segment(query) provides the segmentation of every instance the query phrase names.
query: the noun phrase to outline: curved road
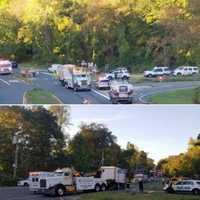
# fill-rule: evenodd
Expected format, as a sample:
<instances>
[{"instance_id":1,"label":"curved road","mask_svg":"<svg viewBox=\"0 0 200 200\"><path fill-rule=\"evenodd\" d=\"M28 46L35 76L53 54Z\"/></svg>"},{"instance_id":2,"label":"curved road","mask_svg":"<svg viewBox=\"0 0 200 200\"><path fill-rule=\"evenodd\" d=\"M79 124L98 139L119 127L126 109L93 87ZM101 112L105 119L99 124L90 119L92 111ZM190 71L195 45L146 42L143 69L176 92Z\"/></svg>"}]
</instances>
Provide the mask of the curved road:
<instances>
[{"instance_id":1,"label":"curved road","mask_svg":"<svg viewBox=\"0 0 200 200\"><path fill-rule=\"evenodd\" d=\"M0 104L23 104L23 97L25 92L34 88L41 88L47 90L51 92L56 96L65 104L82 104L87 101L90 104L110 104L108 95L108 91L98 91L94 89L91 91L83 91L75 92L71 90L65 88L60 85L59 81L55 80L51 75L45 72L41 72L36 78L32 79L32 83L27 83L22 80L17 79L18 70L15 73L11 75L0 76ZM191 88L200 87L200 81L195 81L191 82L172 82L154 83L134 84L135 92L134 96L135 102L133 103L141 104L145 104L149 103L148 100L148 96L159 93L164 92L172 91L180 89L187 89Z\"/></svg>"}]
</instances>

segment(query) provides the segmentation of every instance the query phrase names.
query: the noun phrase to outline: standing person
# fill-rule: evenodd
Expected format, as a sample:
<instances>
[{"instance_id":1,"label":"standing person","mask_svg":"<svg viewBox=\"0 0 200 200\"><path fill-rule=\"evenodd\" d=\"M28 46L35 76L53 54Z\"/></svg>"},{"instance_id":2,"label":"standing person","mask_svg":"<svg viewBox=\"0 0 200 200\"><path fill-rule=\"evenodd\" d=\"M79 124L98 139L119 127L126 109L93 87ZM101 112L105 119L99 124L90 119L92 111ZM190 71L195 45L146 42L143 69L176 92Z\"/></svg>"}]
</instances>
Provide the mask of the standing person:
<instances>
[{"instance_id":1,"label":"standing person","mask_svg":"<svg viewBox=\"0 0 200 200\"><path fill-rule=\"evenodd\" d=\"M140 179L139 182L139 192L143 193L144 189L144 186L143 179Z\"/></svg>"}]
</instances>

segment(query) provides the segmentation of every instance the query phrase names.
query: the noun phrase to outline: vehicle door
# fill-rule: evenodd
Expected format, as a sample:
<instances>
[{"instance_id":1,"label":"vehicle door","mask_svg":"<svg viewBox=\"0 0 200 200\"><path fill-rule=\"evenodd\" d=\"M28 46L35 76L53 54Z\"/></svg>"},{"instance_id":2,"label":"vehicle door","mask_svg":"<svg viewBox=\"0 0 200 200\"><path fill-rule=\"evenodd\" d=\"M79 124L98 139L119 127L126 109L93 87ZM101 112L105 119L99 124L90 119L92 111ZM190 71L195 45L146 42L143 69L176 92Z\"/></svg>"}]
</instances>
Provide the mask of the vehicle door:
<instances>
[{"instance_id":1,"label":"vehicle door","mask_svg":"<svg viewBox=\"0 0 200 200\"><path fill-rule=\"evenodd\" d=\"M183 70L183 75L188 75L189 74L189 70L186 66Z\"/></svg>"},{"instance_id":2,"label":"vehicle door","mask_svg":"<svg viewBox=\"0 0 200 200\"><path fill-rule=\"evenodd\" d=\"M64 185L72 185L73 183L72 177L72 173L70 172L64 172L63 177L64 175Z\"/></svg>"},{"instance_id":3,"label":"vehicle door","mask_svg":"<svg viewBox=\"0 0 200 200\"><path fill-rule=\"evenodd\" d=\"M184 192L188 192L192 191L192 190L194 186L194 182L190 181L184 181L183 183L183 187L182 191Z\"/></svg>"},{"instance_id":4,"label":"vehicle door","mask_svg":"<svg viewBox=\"0 0 200 200\"><path fill-rule=\"evenodd\" d=\"M182 191L183 191L183 183L184 182L180 181L176 183L173 187L174 190L179 192Z\"/></svg>"},{"instance_id":5,"label":"vehicle door","mask_svg":"<svg viewBox=\"0 0 200 200\"><path fill-rule=\"evenodd\" d=\"M193 68L189 67L191 68L188 68L188 74L191 75L193 74Z\"/></svg>"},{"instance_id":6,"label":"vehicle door","mask_svg":"<svg viewBox=\"0 0 200 200\"><path fill-rule=\"evenodd\" d=\"M155 76L158 76L163 75L163 69L156 69L153 71Z\"/></svg>"}]
</instances>

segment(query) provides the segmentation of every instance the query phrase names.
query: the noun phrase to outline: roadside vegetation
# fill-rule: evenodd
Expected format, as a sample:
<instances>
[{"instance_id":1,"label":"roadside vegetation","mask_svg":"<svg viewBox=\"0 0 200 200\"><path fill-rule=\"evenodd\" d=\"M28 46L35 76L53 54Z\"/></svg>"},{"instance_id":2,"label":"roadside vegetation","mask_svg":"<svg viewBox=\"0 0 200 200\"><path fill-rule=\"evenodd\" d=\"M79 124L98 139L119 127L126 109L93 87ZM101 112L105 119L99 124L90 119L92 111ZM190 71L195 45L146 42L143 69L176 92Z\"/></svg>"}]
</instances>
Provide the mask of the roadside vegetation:
<instances>
[{"instance_id":1,"label":"roadside vegetation","mask_svg":"<svg viewBox=\"0 0 200 200\"><path fill-rule=\"evenodd\" d=\"M55 95L48 91L42 89L36 88L35 89L28 91L25 95L25 100L27 104L61 104L61 102Z\"/></svg>"},{"instance_id":2,"label":"roadside vegetation","mask_svg":"<svg viewBox=\"0 0 200 200\"><path fill-rule=\"evenodd\" d=\"M80 200L118 200L198 200L199 198L198 196L184 195L167 194L159 192L160 193L151 193L137 194L133 194L122 192L108 192L104 193L99 193L87 194L81 195L81 196Z\"/></svg>"},{"instance_id":3,"label":"roadside vegetation","mask_svg":"<svg viewBox=\"0 0 200 200\"><path fill-rule=\"evenodd\" d=\"M0 57L15 59L20 62L52 63L56 62L63 63L76 63L82 60L96 63L100 69L111 68L115 66L126 66L135 72L142 72L146 69L156 65L163 65L173 67L180 65L200 65L200 47L199 27L200 11L199 0L157 0L153 1L145 0L141 1L131 0L109 0L105 1L81 0L1 0L0 5Z\"/></svg>"},{"instance_id":4,"label":"roadside vegetation","mask_svg":"<svg viewBox=\"0 0 200 200\"><path fill-rule=\"evenodd\" d=\"M149 102L156 104L200 104L200 88L195 88L197 89L186 89L178 90L171 92L160 93L155 95L150 96L149 98Z\"/></svg>"},{"instance_id":5,"label":"roadside vegetation","mask_svg":"<svg viewBox=\"0 0 200 200\"><path fill-rule=\"evenodd\" d=\"M144 74L140 73L142 74L132 74L131 77L130 81L133 83L137 84L138 83L143 83L160 82L173 82L190 81L200 81L200 75L192 76L172 76L162 77L161 81L159 77L155 78L148 78L144 77Z\"/></svg>"},{"instance_id":6,"label":"roadside vegetation","mask_svg":"<svg viewBox=\"0 0 200 200\"><path fill-rule=\"evenodd\" d=\"M117 142L116 136L105 125L93 123L91 124L83 124L73 137L65 136L62 127L70 125L70 112L68 107L51 106L47 108L32 106L25 108L24 107L12 107L4 107L0 108L0 185L15 185L17 179L21 177L27 177L30 171L52 171L58 168L62 168L68 166L72 166L77 170L84 173L97 171L102 162L102 155L104 152L104 164L110 166L119 166L126 169L134 169L136 165L143 165L147 172L154 168L154 163L152 159L148 157L148 153L137 148L134 144L128 143L126 148L122 148ZM14 133L20 129L21 133L17 136L20 138L18 157L18 167L16 180L13 177L13 168L14 152L16 147L12 142ZM23 123L23 127L19 126Z\"/></svg>"}]
</instances>

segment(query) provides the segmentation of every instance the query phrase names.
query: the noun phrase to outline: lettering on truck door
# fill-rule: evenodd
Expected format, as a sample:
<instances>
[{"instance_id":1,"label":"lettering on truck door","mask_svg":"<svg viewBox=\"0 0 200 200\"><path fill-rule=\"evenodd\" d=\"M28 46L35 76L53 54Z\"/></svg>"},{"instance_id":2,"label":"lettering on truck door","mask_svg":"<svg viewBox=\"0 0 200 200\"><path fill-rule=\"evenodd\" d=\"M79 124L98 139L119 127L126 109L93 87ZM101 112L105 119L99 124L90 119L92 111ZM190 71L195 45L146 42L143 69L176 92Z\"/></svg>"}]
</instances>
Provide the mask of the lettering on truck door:
<instances>
[{"instance_id":1,"label":"lettering on truck door","mask_svg":"<svg viewBox=\"0 0 200 200\"><path fill-rule=\"evenodd\" d=\"M87 190L95 189L94 188L94 183L95 185L93 177L77 177L76 180L76 186L78 191Z\"/></svg>"}]
</instances>

